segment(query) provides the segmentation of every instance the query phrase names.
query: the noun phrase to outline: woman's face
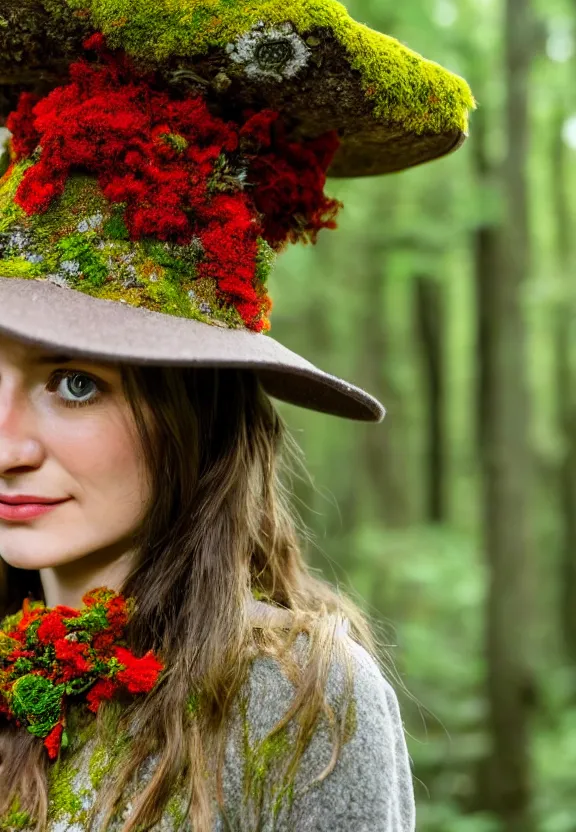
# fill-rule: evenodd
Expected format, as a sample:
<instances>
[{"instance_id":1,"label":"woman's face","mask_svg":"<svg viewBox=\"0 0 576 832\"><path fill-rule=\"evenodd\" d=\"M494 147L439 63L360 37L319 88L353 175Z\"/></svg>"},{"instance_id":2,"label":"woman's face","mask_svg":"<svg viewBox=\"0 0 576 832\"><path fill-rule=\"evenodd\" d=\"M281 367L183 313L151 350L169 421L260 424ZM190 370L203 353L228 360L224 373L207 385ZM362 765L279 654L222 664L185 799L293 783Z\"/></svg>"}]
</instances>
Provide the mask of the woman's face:
<instances>
[{"instance_id":1,"label":"woman's face","mask_svg":"<svg viewBox=\"0 0 576 832\"><path fill-rule=\"evenodd\" d=\"M77 358L67 361L47 350L22 344L0 334L0 556L11 566L26 569L42 569L61 566L92 554L104 560L131 548L133 535L145 513L150 496L147 472L130 406L124 397L119 366ZM46 513L27 519L6 519L2 514L2 499L19 495L65 500Z\"/></svg>"}]
</instances>

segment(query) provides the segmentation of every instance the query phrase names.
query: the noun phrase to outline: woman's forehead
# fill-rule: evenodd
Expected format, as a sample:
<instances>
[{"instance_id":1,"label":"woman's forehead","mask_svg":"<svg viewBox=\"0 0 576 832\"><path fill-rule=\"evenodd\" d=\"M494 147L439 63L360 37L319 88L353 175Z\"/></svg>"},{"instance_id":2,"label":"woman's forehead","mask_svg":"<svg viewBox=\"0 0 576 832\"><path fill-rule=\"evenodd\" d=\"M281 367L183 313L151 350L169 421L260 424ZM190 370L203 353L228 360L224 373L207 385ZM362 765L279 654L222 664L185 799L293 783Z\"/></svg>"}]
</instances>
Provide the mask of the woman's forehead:
<instances>
[{"instance_id":1,"label":"woman's forehead","mask_svg":"<svg viewBox=\"0 0 576 832\"><path fill-rule=\"evenodd\" d=\"M103 362L79 355L72 356L61 350L27 344L0 333L0 358L14 364L21 366L38 366L54 364L64 365L76 362L88 363L110 368L115 368L115 364L111 362Z\"/></svg>"},{"instance_id":2,"label":"woman's forehead","mask_svg":"<svg viewBox=\"0 0 576 832\"><path fill-rule=\"evenodd\" d=\"M0 333L0 357L11 362L22 364L39 362L42 358L46 357L53 351L25 343L4 334Z\"/></svg>"}]
</instances>

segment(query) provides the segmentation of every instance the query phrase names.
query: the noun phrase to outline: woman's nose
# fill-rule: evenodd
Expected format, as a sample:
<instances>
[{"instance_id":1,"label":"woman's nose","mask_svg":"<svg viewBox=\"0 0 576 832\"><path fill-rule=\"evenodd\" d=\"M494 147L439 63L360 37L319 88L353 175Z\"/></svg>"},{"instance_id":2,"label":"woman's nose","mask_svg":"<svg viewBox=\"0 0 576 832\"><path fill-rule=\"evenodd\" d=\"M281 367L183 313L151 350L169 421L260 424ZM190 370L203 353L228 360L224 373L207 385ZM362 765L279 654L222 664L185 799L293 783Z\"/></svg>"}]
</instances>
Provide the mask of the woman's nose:
<instances>
[{"instance_id":1,"label":"woman's nose","mask_svg":"<svg viewBox=\"0 0 576 832\"><path fill-rule=\"evenodd\" d=\"M41 464L43 454L41 444L35 432L33 415L25 399L25 395L14 390L10 391L0 383L0 478L19 472L24 468L35 468Z\"/></svg>"}]
</instances>

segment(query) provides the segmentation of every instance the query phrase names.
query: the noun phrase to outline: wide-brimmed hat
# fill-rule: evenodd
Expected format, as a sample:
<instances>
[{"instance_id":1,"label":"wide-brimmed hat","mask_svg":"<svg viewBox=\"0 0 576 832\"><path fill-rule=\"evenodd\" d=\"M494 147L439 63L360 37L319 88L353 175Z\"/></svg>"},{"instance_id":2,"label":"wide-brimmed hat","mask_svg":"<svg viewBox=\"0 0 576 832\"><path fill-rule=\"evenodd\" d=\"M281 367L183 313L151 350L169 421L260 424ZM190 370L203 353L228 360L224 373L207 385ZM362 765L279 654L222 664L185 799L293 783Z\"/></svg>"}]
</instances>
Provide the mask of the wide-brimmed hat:
<instances>
[{"instance_id":1,"label":"wide-brimmed hat","mask_svg":"<svg viewBox=\"0 0 576 832\"><path fill-rule=\"evenodd\" d=\"M131 0L129 15L122 0L54 0L29 4L6 0L0 13L0 103L11 134L11 165L0 182L0 333L66 353L137 364L244 367L256 370L268 394L297 405L353 419L381 421L385 408L365 391L323 372L267 335L271 305L266 284L276 255L290 242L314 242L320 230L334 228L340 204L323 193L327 176L350 177L394 172L444 156L462 144L473 99L466 82L392 39L353 21L342 5L332 0L269 0L248 4L214 0Z\"/></svg>"}]
</instances>

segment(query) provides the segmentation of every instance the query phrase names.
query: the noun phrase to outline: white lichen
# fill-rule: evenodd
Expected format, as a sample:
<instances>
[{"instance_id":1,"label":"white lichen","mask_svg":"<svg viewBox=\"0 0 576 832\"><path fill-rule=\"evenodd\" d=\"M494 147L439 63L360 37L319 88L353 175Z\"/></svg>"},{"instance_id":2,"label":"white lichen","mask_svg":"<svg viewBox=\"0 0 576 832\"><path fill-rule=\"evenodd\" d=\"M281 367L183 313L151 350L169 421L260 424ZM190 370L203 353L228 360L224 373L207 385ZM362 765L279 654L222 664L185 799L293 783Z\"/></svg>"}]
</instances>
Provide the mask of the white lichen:
<instances>
[{"instance_id":1,"label":"white lichen","mask_svg":"<svg viewBox=\"0 0 576 832\"><path fill-rule=\"evenodd\" d=\"M36 250L30 233L24 230L17 229L9 234L3 235L5 242L0 240L0 249L2 253L6 252L10 256L20 257L32 264L38 264L44 261L44 256Z\"/></svg>"},{"instance_id":2,"label":"white lichen","mask_svg":"<svg viewBox=\"0 0 576 832\"><path fill-rule=\"evenodd\" d=\"M19 253L25 253L31 244L31 239L29 234L23 231L16 230L8 237L8 248L16 251Z\"/></svg>"},{"instance_id":3,"label":"white lichen","mask_svg":"<svg viewBox=\"0 0 576 832\"><path fill-rule=\"evenodd\" d=\"M81 270L80 263L76 260L64 260L60 262L60 267L66 275L75 276L79 274Z\"/></svg>"},{"instance_id":4,"label":"white lichen","mask_svg":"<svg viewBox=\"0 0 576 832\"><path fill-rule=\"evenodd\" d=\"M251 30L226 46L226 51L233 62L243 65L244 73L251 78L271 78L280 82L294 76L308 65L311 55L311 51L289 22L267 27L261 21Z\"/></svg>"},{"instance_id":5,"label":"white lichen","mask_svg":"<svg viewBox=\"0 0 576 832\"><path fill-rule=\"evenodd\" d=\"M68 280L66 276L60 273L50 273L46 275L46 280L59 286L63 288L71 288Z\"/></svg>"},{"instance_id":6,"label":"white lichen","mask_svg":"<svg viewBox=\"0 0 576 832\"><path fill-rule=\"evenodd\" d=\"M204 253L204 247L202 242L200 238L196 235L194 235L191 240L188 247L192 256L197 257L201 257Z\"/></svg>"},{"instance_id":7,"label":"white lichen","mask_svg":"<svg viewBox=\"0 0 576 832\"><path fill-rule=\"evenodd\" d=\"M80 222L77 226L77 230L82 233L99 228L103 221L103 215L100 213L98 213L86 218Z\"/></svg>"}]
</instances>

